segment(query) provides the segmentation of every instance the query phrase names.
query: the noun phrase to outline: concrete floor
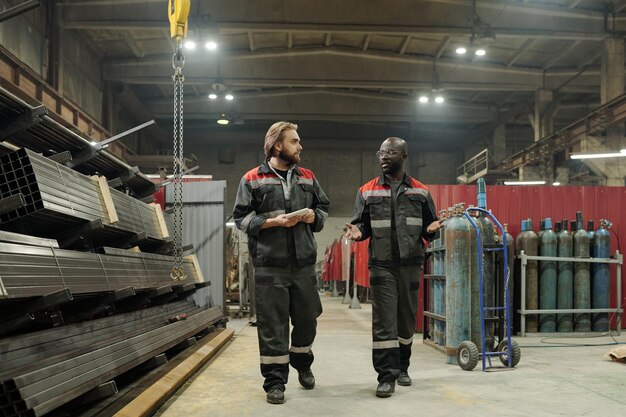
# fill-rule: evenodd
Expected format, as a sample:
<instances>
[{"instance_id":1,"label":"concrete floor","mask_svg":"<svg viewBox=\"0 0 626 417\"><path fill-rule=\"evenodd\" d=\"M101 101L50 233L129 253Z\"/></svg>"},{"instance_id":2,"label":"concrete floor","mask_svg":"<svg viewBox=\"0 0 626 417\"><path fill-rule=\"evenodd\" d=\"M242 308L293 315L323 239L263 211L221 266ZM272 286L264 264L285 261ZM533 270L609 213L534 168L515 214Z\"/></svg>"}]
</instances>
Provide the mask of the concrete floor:
<instances>
[{"instance_id":1,"label":"concrete floor","mask_svg":"<svg viewBox=\"0 0 626 417\"><path fill-rule=\"evenodd\" d=\"M396 387L396 393L390 399L375 398L376 376L371 364L371 305L365 304L361 310L351 310L341 303L342 299L322 295L324 311L319 321L318 334L314 345L316 388L310 391L302 389L293 370L286 392L286 404L272 405L266 403L259 370L256 328L247 325L247 320L234 320L229 324L237 333L223 350L217 355L162 407L156 415L164 417L275 416L379 416L383 413L390 416L446 416L459 415L464 417L493 415L512 416L624 416L626 409L626 364L616 363L603 356L613 347L604 344L615 342L609 337L574 339L542 339L537 337L517 338L522 348L521 361L516 369L481 372L480 365L472 372L463 371L457 366L445 365L443 354L431 347L421 344L421 334L415 335L410 373L413 379L413 387ZM615 339L626 344L624 335ZM547 342L571 343L559 346Z\"/></svg>"}]
</instances>

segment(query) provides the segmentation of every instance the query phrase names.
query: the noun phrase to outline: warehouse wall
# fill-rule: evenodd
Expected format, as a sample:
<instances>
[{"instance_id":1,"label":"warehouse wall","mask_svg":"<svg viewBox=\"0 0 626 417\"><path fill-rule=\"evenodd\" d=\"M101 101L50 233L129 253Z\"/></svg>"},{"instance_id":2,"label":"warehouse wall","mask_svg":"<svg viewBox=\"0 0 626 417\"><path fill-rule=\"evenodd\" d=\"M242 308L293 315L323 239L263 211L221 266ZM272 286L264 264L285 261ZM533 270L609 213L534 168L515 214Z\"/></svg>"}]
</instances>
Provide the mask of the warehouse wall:
<instances>
[{"instance_id":1,"label":"warehouse wall","mask_svg":"<svg viewBox=\"0 0 626 417\"><path fill-rule=\"evenodd\" d=\"M301 166L312 169L331 202L330 215L334 217L348 217L352 215L356 192L359 186L380 174L378 163L375 156L379 143L372 143L371 149L364 150L336 149L331 148L319 149L309 147L304 141ZM229 163L219 162L220 152L214 147L194 148L194 155L198 158L201 168L200 173L213 175L214 179L227 181L226 211L228 216L232 209L238 185L243 174L263 161L264 157L260 143L255 146L243 146L234 151ZM454 154L439 152L420 152L416 151L411 153L407 166L407 171L425 184L442 184L455 182L457 161Z\"/></svg>"},{"instance_id":2,"label":"warehouse wall","mask_svg":"<svg viewBox=\"0 0 626 417\"><path fill-rule=\"evenodd\" d=\"M47 45L45 37L46 19L45 8L40 7L36 12L28 13L25 15L17 16L0 24L0 44L30 67L34 72L44 78L46 78L47 72ZM16 2L12 2L5 0L0 0L0 10L4 10L14 6Z\"/></svg>"},{"instance_id":3,"label":"warehouse wall","mask_svg":"<svg viewBox=\"0 0 626 417\"><path fill-rule=\"evenodd\" d=\"M97 121L102 124L102 107L103 99L102 90L101 57L81 38L75 35L73 31L63 30L61 34L61 60L60 67L62 84L60 89L65 97L76 104ZM10 19L0 24L0 44L19 59L34 72L45 80L49 80L50 65L51 57L50 41L48 37L47 7L55 7L43 1L40 7L22 15ZM0 0L0 11L22 2Z\"/></svg>"},{"instance_id":4,"label":"warehouse wall","mask_svg":"<svg viewBox=\"0 0 626 417\"><path fill-rule=\"evenodd\" d=\"M75 103L102 125L103 87L101 69L101 57L81 38L74 36L72 31L62 31L62 51L63 55L62 60L63 84L62 89L64 96Z\"/></svg>"}]
</instances>

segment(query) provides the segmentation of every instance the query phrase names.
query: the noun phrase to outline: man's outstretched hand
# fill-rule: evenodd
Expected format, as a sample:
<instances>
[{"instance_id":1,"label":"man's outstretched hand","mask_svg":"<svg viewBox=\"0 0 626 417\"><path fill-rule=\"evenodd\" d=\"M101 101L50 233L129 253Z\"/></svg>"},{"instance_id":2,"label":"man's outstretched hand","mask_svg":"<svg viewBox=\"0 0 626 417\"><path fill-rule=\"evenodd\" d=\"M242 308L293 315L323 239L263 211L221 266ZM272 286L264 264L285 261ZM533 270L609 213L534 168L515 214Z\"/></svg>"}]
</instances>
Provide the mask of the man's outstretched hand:
<instances>
[{"instance_id":1,"label":"man's outstretched hand","mask_svg":"<svg viewBox=\"0 0 626 417\"><path fill-rule=\"evenodd\" d=\"M362 234L358 227L352 224L348 223L346 223L347 230L346 231L344 235L347 238L354 241L359 240L362 236Z\"/></svg>"},{"instance_id":2,"label":"man's outstretched hand","mask_svg":"<svg viewBox=\"0 0 626 417\"><path fill-rule=\"evenodd\" d=\"M427 228L427 233L431 234L436 232L443 227L443 219L432 222Z\"/></svg>"}]
</instances>

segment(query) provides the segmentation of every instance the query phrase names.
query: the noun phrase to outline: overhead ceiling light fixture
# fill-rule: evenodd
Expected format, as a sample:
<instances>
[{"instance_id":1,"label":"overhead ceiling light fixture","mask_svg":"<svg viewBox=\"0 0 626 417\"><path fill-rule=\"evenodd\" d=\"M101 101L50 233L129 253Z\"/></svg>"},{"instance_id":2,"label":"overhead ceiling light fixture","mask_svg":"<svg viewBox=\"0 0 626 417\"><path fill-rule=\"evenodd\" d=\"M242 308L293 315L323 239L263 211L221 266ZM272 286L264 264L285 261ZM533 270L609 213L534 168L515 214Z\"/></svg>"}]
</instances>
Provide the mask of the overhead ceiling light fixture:
<instances>
[{"instance_id":1,"label":"overhead ceiling light fixture","mask_svg":"<svg viewBox=\"0 0 626 417\"><path fill-rule=\"evenodd\" d=\"M425 104L430 102L432 99L436 104L441 104L445 102L445 99L443 95L444 91L441 85L440 79L436 69L436 59L434 59L433 64L432 87L430 93L424 93L419 95L418 99L419 103Z\"/></svg>"},{"instance_id":2,"label":"overhead ceiling light fixture","mask_svg":"<svg viewBox=\"0 0 626 417\"><path fill-rule=\"evenodd\" d=\"M209 99L213 100L217 99L218 95L217 97L217 94L213 93L211 93L208 95Z\"/></svg>"},{"instance_id":3,"label":"overhead ceiling light fixture","mask_svg":"<svg viewBox=\"0 0 626 417\"><path fill-rule=\"evenodd\" d=\"M476 0L473 0L472 9L472 14L469 20L472 22L470 38L468 46L462 45L457 47L455 51L457 55L464 56L469 52L473 53L474 56L481 57L485 56L487 52L486 47L496 42L496 37L495 33L489 24L483 21L478 14L476 10Z\"/></svg>"},{"instance_id":4,"label":"overhead ceiling light fixture","mask_svg":"<svg viewBox=\"0 0 626 417\"><path fill-rule=\"evenodd\" d=\"M231 101L234 99L234 95L233 95L229 93L230 94L226 94L224 97L226 100Z\"/></svg>"},{"instance_id":5,"label":"overhead ceiling light fixture","mask_svg":"<svg viewBox=\"0 0 626 417\"><path fill-rule=\"evenodd\" d=\"M211 40L210 40L205 43L205 48L210 51L213 51L217 49L218 47L218 45L215 41Z\"/></svg>"},{"instance_id":6,"label":"overhead ceiling light fixture","mask_svg":"<svg viewBox=\"0 0 626 417\"><path fill-rule=\"evenodd\" d=\"M230 121L227 117L223 112L217 120L217 124L224 125L224 126L229 124L230 122Z\"/></svg>"},{"instance_id":7,"label":"overhead ceiling light fixture","mask_svg":"<svg viewBox=\"0 0 626 417\"><path fill-rule=\"evenodd\" d=\"M545 185L546 181L544 180L537 180L533 181L504 181L504 185Z\"/></svg>"},{"instance_id":8,"label":"overhead ceiling light fixture","mask_svg":"<svg viewBox=\"0 0 626 417\"><path fill-rule=\"evenodd\" d=\"M559 186L562 184L558 181L555 181L551 184L554 186Z\"/></svg>"},{"instance_id":9,"label":"overhead ceiling light fixture","mask_svg":"<svg viewBox=\"0 0 626 417\"><path fill-rule=\"evenodd\" d=\"M188 39L184 41L183 45L185 49L190 50L195 50L196 46L197 46L195 41L190 39Z\"/></svg>"},{"instance_id":10,"label":"overhead ceiling light fixture","mask_svg":"<svg viewBox=\"0 0 626 417\"><path fill-rule=\"evenodd\" d=\"M572 153L570 156L571 159L596 159L607 158L626 157L626 149L623 149L618 152L614 152L592 153Z\"/></svg>"}]
</instances>

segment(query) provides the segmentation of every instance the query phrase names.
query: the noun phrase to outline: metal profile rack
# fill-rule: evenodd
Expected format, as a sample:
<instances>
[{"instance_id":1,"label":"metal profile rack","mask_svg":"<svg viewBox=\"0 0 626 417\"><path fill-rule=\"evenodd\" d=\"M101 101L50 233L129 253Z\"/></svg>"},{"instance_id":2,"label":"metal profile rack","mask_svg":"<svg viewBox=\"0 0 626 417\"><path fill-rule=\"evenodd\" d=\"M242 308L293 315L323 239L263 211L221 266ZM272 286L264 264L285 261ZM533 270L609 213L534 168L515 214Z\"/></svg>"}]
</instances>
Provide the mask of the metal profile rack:
<instances>
[{"instance_id":1,"label":"metal profile rack","mask_svg":"<svg viewBox=\"0 0 626 417\"><path fill-rule=\"evenodd\" d=\"M117 190L109 188L107 184L90 178L26 149L19 150L0 156L0 203L3 203L0 212L0 223L4 229L19 232L58 238L62 240L64 248L70 246L76 241L72 238L82 233L100 244L110 244L127 240L145 241L154 247L165 244L169 240L169 234L159 220L159 214L154 206L147 204ZM86 222L93 222L89 226Z\"/></svg>"},{"instance_id":2,"label":"metal profile rack","mask_svg":"<svg viewBox=\"0 0 626 417\"><path fill-rule=\"evenodd\" d=\"M153 194L157 189L155 183L146 176L116 157L105 151L93 152L93 146L90 141L84 138L47 115L47 110L42 106L37 107L28 103L2 86L0 90L0 119L8 125L19 125L20 129L15 129L3 138L18 147L24 147L48 156L68 152L74 162L74 169L86 175L101 174L111 181L119 179L120 185L130 190L135 197L142 198ZM80 159L84 159L83 163L77 163Z\"/></svg>"},{"instance_id":3,"label":"metal profile rack","mask_svg":"<svg viewBox=\"0 0 626 417\"><path fill-rule=\"evenodd\" d=\"M210 325L223 320L223 315L219 308L212 308L191 314L186 320L169 323L164 314L160 315L161 325L146 332L130 337L120 338L115 329L109 329L109 333L114 339L107 343L94 345L83 350L72 351L58 357L54 363L28 371L18 371L10 372L8 377L3 378L0 394L0 411L5 415L41 416L86 393L102 384L113 380L117 376L137 366L175 346L185 342L203 332L207 332Z\"/></svg>"},{"instance_id":4,"label":"metal profile rack","mask_svg":"<svg viewBox=\"0 0 626 417\"><path fill-rule=\"evenodd\" d=\"M530 256L521 251L520 255L518 256L521 261L521 307L518 311L521 316L521 323L520 336L526 336L526 316L530 314L562 314L605 313L616 313L616 331L617 335L621 335L621 315L624 311L621 304L621 292L622 276L621 271L623 263L623 256L618 250L613 258L588 258L566 257ZM576 262L610 264L618 264L616 276L616 302L617 304L615 308L578 309L542 309L526 310L526 268L529 260L544 261L567 262ZM562 336L579 336L585 333L577 332L560 332L558 333L540 333L541 335Z\"/></svg>"},{"instance_id":5,"label":"metal profile rack","mask_svg":"<svg viewBox=\"0 0 626 417\"><path fill-rule=\"evenodd\" d=\"M0 299L42 296L62 290L69 289L72 294L90 293L119 290L128 287L149 289L172 285L170 274L172 260L170 256L131 252L125 250L109 248L104 254L57 249L52 247L41 247L0 242ZM206 284L192 257L187 257L184 262L185 273L188 278L183 284Z\"/></svg>"}]
</instances>

